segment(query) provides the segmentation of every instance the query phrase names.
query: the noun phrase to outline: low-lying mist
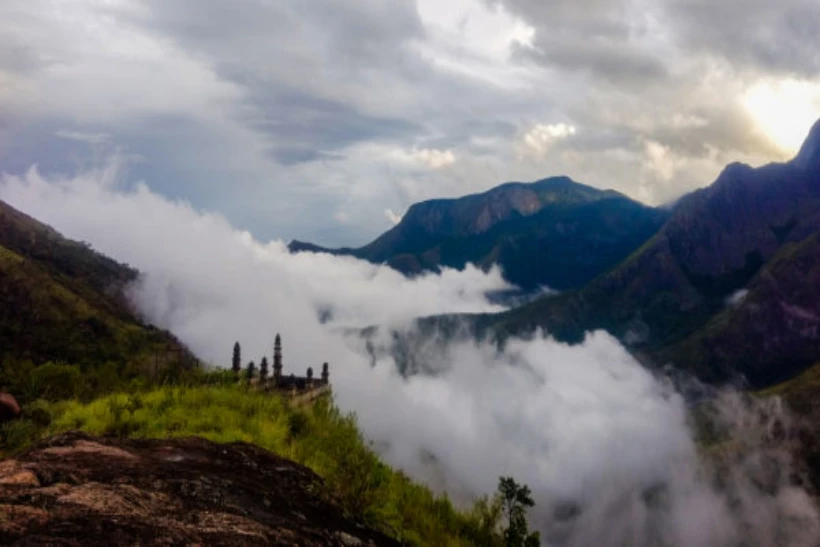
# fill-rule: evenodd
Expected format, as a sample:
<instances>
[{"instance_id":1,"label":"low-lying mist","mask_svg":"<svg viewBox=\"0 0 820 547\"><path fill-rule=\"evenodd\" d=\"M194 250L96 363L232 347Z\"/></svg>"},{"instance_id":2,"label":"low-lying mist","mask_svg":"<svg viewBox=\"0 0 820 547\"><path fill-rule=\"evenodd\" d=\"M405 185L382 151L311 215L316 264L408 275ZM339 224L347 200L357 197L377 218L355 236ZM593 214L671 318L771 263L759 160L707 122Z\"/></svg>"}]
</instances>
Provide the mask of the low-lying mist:
<instances>
[{"instance_id":1,"label":"low-lying mist","mask_svg":"<svg viewBox=\"0 0 820 547\"><path fill-rule=\"evenodd\" d=\"M157 195L143 184L125 188L113 163L69 178L41 177L34 168L23 177L5 176L0 183L0 197L72 238L88 241L98 250L138 268L144 275L132 289L133 301L150 321L175 333L203 360L227 367L234 341L241 342L244 361L270 355L275 332L283 336L285 371L299 374L328 360L336 400L344 410L356 412L364 432L392 464L465 502L495 489L499 475L511 475L532 488L537 505L530 518L547 543L561 545L815 545L820 539L820 518L807 493L790 481L797 469L776 429L790 420L781 406L726 393L709 405L708 421L718 432L704 457L696 440L686 402L671 383L641 367L614 338L603 332L589 333L582 345L567 346L542 335L526 340L513 340L501 351L494 345L472 341L431 344L419 349L433 375L400 376L387 351L373 363L363 341L341 328L374 325L410 330L413 317L448 312L492 312L503 308L485 294L510 289L496 269L486 273L474 268L408 279L391 270L352 259L313 254L289 255L282 241L262 243L231 227L224 218Z\"/></svg>"}]
</instances>

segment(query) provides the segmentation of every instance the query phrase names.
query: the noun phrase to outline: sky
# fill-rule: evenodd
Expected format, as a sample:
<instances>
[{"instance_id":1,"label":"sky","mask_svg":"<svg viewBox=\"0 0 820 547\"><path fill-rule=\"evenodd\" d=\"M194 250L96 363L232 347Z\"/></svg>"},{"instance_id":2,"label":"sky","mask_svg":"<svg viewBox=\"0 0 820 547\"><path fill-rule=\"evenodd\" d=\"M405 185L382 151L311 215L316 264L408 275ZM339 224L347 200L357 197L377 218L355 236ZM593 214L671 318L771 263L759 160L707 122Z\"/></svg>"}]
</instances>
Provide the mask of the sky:
<instances>
[{"instance_id":1,"label":"sky","mask_svg":"<svg viewBox=\"0 0 820 547\"><path fill-rule=\"evenodd\" d=\"M296 238L326 245L361 245L390 227L415 201L478 192L509 180L530 181L561 173L600 188L614 188L648 204L661 204L713 180L724 164L737 160L757 164L790 158L820 111L820 13L814 0L548 0L356 0L269 1L261 0L5 0L0 3L0 172L20 175L36 164L42 174L76 175L113 152L128 160L127 181L134 186L144 181L158 194L225 215L231 224L263 240Z\"/></svg>"}]
</instances>

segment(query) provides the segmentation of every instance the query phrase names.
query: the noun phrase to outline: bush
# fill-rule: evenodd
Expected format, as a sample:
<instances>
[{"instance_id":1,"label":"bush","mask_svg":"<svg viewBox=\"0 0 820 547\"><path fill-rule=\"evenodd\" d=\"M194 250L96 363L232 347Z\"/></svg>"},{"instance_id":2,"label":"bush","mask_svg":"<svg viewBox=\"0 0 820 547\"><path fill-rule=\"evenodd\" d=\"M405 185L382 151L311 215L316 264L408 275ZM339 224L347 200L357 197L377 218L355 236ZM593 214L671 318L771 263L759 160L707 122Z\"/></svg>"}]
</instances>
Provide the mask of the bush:
<instances>
[{"instance_id":1,"label":"bush","mask_svg":"<svg viewBox=\"0 0 820 547\"><path fill-rule=\"evenodd\" d=\"M301 411L296 411L288 416L288 436L289 440L297 440L303 437L309 433L310 423L308 415Z\"/></svg>"},{"instance_id":2,"label":"bush","mask_svg":"<svg viewBox=\"0 0 820 547\"><path fill-rule=\"evenodd\" d=\"M39 366L34 369L31 374L31 381L33 392L39 397L44 399L53 401L72 397L76 395L80 382L80 369L74 366L49 362Z\"/></svg>"},{"instance_id":3,"label":"bush","mask_svg":"<svg viewBox=\"0 0 820 547\"><path fill-rule=\"evenodd\" d=\"M33 421L26 419L19 419L4 423L0 429L0 446L3 454L13 454L25 448L38 438L40 430Z\"/></svg>"},{"instance_id":4,"label":"bush","mask_svg":"<svg viewBox=\"0 0 820 547\"><path fill-rule=\"evenodd\" d=\"M37 400L24 408L24 417L32 421L37 426L40 428L48 427L51 423L52 419L52 414L50 406L45 400Z\"/></svg>"}]
</instances>

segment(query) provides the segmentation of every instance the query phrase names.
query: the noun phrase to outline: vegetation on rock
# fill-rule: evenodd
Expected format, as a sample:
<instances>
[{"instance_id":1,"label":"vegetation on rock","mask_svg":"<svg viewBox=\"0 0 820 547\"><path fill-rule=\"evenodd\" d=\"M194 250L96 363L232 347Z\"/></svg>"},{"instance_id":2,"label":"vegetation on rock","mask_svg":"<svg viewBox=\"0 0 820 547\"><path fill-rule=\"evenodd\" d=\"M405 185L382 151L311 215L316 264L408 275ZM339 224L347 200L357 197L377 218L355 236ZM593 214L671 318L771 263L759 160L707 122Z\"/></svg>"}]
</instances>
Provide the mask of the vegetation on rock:
<instances>
[{"instance_id":1,"label":"vegetation on rock","mask_svg":"<svg viewBox=\"0 0 820 547\"><path fill-rule=\"evenodd\" d=\"M7 453L17 452L42 436L71 431L82 431L96 435L126 438L172 438L196 436L220 443L243 442L256 445L307 466L320 476L348 514L402 542L419 545L500 545L503 532L499 512L486 511L487 501L466 513L455 507L445 495L438 495L383 463L366 441L358 428L355 415L343 415L328 397L308 406L294 408L284 397L251 389L234 381L230 372L190 374L184 384L136 390L108 395L88 402L72 399L54 402L40 400L32 405L26 419L7 424L2 432ZM517 494L512 501L517 504L505 513L514 530L520 529L526 499Z\"/></svg>"}]
</instances>

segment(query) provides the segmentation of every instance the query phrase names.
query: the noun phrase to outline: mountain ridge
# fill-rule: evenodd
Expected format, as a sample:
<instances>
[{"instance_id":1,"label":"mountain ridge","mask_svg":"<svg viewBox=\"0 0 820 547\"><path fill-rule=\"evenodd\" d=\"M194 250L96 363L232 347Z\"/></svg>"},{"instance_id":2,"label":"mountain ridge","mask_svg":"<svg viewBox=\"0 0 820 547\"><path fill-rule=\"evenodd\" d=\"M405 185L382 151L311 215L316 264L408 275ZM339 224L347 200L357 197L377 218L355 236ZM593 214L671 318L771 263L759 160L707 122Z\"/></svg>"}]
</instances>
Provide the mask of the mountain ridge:
<instances>
[{"instance_id":1,"label":"mountain ridge","mask_svg":"<svg viewBox=\"0 0 820 547\"><path fill-rule=\"evenodd\" d=\"M813 265L820 262L820 139L820 121L813 128L799 154L790 161L754 167L735 162L726 166L712 184L679 198L665 224L623 260L582 287L544 296L499 314L453 314L421 318L414 333L392 332L392 347L373 350L391 352L406 375L424 371L423 363L408 356L411 348L429 340L471 337L492 339L502 346L510 336L529 336L542 331L561 342L581 343L588 331L605 330L620 340L637 359L649 367L681 370L711 384L744 380L754 388L763 388L788 379L820 360L820 291L820 270Z\"/></svg>"},{"instance_id":2,"label":"mountain ridge","mask_svg":"<svg viewBox=\"0 0 820 547\"><path fill-rule=\"evenodd\" d=\"M712 185L695 191L681 199L662 228L627 259L585 287L566 294L542 298L526 306L508 312L491 321L494 331L502 337L543 328L559 339L577 343L588 330L605 329L658 365L670 363L713 381L725 380L733 374L743 373L754 386L765 386L795 373L820 357L817 324L789 323L781 312L783 302L797 302L801 283L789 282L785 293L765 289L760 277L771 274L766 267L783 252L777 271L781 279L800 278L803 284L820 284L820 274L788 252L786 246L792 245L813 257L812 237L820 231L820 152L815 143L820 139L820 126L818 122L796 158L786 163L772 163L755 168L738 162L727 165ZM741 333L729 334L731 322L710 323L727 309L726 300L735 291L752 288L749 304L756 303L773 316L784 318L780 324L766 323L769 334L781 340L775 346L785 351L789 342L796 345L792 352L801 358L778 357L764 344L744 343ZM757 301L755 291L768 295ZM759 322L753 331L760 337L761 331Z\"/></svg>"},{"instance_id":3,"label":"mountain ridge","mask_svg":"<svg viewBox=\"0 0 820 547\"><path fill-rule=\"evenodd\" d=\"M347 255L377 263L384 263L408 275L429 271L439 271L441 267L462 268L469 263L485 269L499 263L507 280L525 289L534 289L545 285L560 290L577 287L595 277L615 264L654 233L668 216L668 212L643 205L613 190L599 190L562 176L543 179L532 183L508 182L486 191L461 197L430 200L414 204L398 224L365 246L358 248L329 249L306 242L294 241L289 245L290 252L324 252L336 255Z\"/></svg>"}]
</instances>

